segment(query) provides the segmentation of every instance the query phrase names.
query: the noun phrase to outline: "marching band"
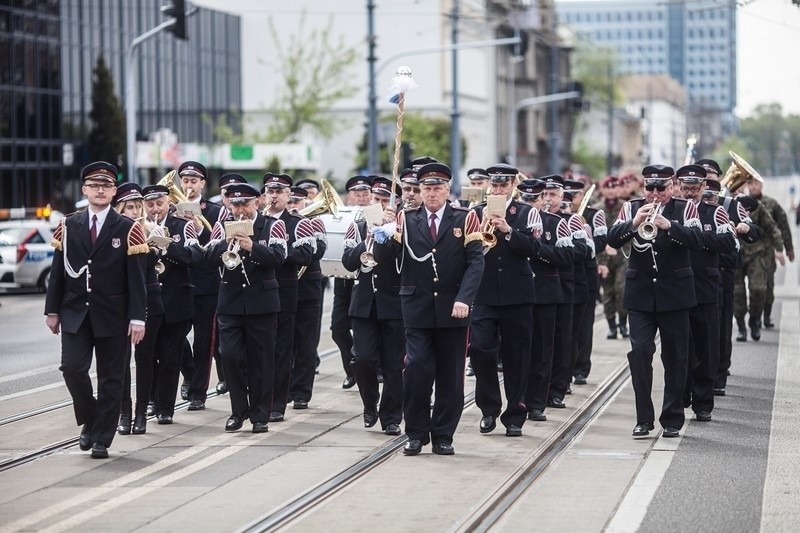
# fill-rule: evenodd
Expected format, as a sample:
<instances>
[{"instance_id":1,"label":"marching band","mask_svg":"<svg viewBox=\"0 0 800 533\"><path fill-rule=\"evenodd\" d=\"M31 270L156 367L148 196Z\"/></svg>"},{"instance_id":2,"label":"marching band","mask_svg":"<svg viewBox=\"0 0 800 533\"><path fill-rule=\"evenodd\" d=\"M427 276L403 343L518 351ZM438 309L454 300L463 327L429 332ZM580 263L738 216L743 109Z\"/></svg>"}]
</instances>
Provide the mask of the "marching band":
<instances>
[{"instance_id":1,"label":"marching band","mask_svg":"<svg viewBox=\"0 0 800 533\"><path fill-rule=\"evenodd\" d=\"M480 434L492 432L500 421L507 437L521 437L526 420L546 421L546 408L565 408L572 386L586 385L590 372L595 307L601 299L609 327L608 339L630 337L629 361L636 400L633 438L647 437L655 428L656 415L651 397L656 332L660 332L665 388L660 422L665 437L677 437L684 422L684 408L691 407L698 421L711 420L715 397L724 396L729 368L733 317L739 326L739 342L748 340L743 318L749 309L751 337L758 341L761 327L771 327L770 304L759 257L783 251L793 260L793 247L776 223L775 206L761 194L761 176L733 153L734 164L722 178L719 163L706 158L679 168L649 164L639 176L608 176L595 186L567 175L527 176L505 163L468 171L470 186L460 201L451 196L451 168L431 157L420 158L393 178L357 175L347 180L347 206L329 184L266 172L260 191L239 174L225 174L219 180L223 206L202 197L209 171L200 163L187 160L156 185L117 184L114 165L97 161L80 172L89 207L65 218L54 234L55 254L45 312L50 331L62 334L62 372L74 401L81 448L105 459L114 436L146 433L148 413L160 424L171 424L182 372L190 412L204 409L213 360L217 362L218 392L229 392L231 410L224 431L238 431L249 419L254 433L268 432L269 424L284 421L287 405L306 410L312 398L326 277L335 276L331 330L347 374L342 388L359 387L365 429L378 425L386 435L408 435L403 454L417 456L428 443L437 455L450 455L463 407L464 373L475 375ZM88 374L93 350L97 357L98 393L95 400ZM131 344L134 348L136 392L131 399ZM743 278L750 280L748 309Z\"/></svg>"}]
</instances>

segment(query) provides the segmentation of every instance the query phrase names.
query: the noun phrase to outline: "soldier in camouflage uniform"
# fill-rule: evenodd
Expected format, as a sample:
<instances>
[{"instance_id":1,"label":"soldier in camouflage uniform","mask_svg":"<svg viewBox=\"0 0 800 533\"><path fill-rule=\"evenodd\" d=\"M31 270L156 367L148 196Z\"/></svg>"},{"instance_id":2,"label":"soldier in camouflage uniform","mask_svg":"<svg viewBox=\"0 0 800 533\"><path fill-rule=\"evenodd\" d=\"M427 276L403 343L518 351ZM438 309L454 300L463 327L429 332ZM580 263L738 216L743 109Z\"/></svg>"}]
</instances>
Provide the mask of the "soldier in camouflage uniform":
<instances>
[{"instance_id":1,"label":"soldier in camouflage uniform","mask_svg":"<svg viewBox=\"0 0 800 533\"><path fill-rule=\"evenodd\" d=\"M786 214L776 199L762 194L763 184L758 181L754 180L748 183L750 195L759 200L770 214L777 225L781 234L786 256L790 261L794 261L794 255L791 231ZM764 257L767 269L766 276L766 293L763 316L763 326L771 329L774 325L771 319L771 313L774 300L774 279L777 268L776 255L766 254ZM777 259L784 267L785 261L781 255Z\"/></svg>"},{"instance_id":2,"label":"soldier in camouflage uniform","mask_svg":"<svg viewBox=\"0 0 800 533\"><path fill-rule=\"evenodd\" d=\"M627 310L623 307L622 300L625 284L625 271L627 267L627 260L621 251L607 246L604 251L597 250L597 259L604 310L609 327L607 339L616 339L618 328L623 338L628 337L627 322ZM599 189L604 201L598 204L593 208L604 211L605 221L613 221L617 219L619 211L626 201L624 190L616 176L608 176L600 182Z\"/></svg>"},{"instance_id":3,"label":"soldier in camouflage uniform","mask_svg":"<svg viewBox=\"0 0 800 533\"><path fill-rule=\"evenodd\" d=\"M736 341L741 342L747 341L747 331L744 318L748 310L747 294L745 291L744 278L748 277L749 309L749 324L753 340L760 340L761 316L763 311L766 294L766 282L768 265L766 260L767 256L772 257L778 253L782 259L783 240L777 225L772 217L764 206L754 198L747 196L739 196L739 201L749 210L752 221L762 229L764 238L754 243L748 243L742 242L740 251L742 263L735 273L734 284L734 315L739 331Z\"/></svg>"}]
</instances>

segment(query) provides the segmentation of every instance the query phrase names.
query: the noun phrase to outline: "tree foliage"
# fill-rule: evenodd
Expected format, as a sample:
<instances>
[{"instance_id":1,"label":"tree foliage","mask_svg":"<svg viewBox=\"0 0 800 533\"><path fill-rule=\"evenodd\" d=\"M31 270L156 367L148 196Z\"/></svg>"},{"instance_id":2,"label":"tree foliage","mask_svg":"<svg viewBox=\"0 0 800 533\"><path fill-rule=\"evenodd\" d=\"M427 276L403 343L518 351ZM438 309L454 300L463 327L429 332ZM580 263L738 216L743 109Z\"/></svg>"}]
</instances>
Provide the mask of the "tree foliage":
<instances>
[{"instance_id":1,"label":"tree foliage","mask_svg":"<svg viewBox=\"0 0 800 533\"><path fill-rule=\"evenodd\" d=\"M92 105L89 116L92 122L92 127L89 133L89 143L88 150L90 158L94 161L105 161L116 164L118 159L126 154L126 130L124 113L114 90L113 79L102 55L99 54L93 74L93 79L91 99Z\"/></svg>"},{"instance_id":2,"label":"tree foliage","mask_svg":"<svg viewBox=\"0 0 800 533\"><path fill-rule=\"evenodd\" d=\"M590 146L584 139L576 140L576 144L573 148L572 153L572 162L583 167L583 172L588 175L595 178L606 175L606 154Z\"/></svg>"},{"instance_id":3,"label":"tree foliage","mask_svg":"<svg viewBox=\"0 0 800 533\"><path fill-rule=\"evenodd\" d=\"M620 77L616 54L613 49L599 46L593 43L585 41L578 41L572 56L572 71L574 79L583 83L584 97L596 105L607 106L610 100L613 105L620 105L624 98L620 86Z\"/></svg>"}]
</instances>

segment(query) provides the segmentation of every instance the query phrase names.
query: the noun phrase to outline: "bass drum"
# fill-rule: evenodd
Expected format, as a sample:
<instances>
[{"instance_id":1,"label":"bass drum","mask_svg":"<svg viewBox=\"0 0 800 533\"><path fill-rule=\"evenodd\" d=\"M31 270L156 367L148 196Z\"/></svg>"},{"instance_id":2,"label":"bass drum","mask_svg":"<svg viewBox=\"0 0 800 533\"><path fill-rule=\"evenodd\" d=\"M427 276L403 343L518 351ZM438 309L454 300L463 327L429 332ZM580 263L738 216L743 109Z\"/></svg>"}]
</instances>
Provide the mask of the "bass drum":
<instances>
[{"instance_id":1,"label":"bass drum","mask_svg":"<svg viewBox=\"0 0 800 533\"><path fill-rule=\"evenodd\" d=\"M355 272L351 272L345 269L342 263L345 235L350 224L360 219L362 211L361 207L339 206L336 217L331 213L325 213L317 217L323 222L327 235L327 249L320 261L322 275L327 277L346 278L355 279Z\"/></svg>"}]
</instances>

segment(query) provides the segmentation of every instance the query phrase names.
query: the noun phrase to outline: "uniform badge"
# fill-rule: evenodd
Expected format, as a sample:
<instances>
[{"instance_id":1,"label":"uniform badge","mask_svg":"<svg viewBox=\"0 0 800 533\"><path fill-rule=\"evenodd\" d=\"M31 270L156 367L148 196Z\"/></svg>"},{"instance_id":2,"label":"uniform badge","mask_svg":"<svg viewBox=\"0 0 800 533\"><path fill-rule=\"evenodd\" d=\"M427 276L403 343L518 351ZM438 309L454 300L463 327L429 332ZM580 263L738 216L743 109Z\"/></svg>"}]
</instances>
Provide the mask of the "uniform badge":
<instances>
[{"instance_id":1,"label":"uniform badge","mask_svg":"<svg viewBox=\"0 0 800 533\"><path fill-rule=\"evenodd\" d=\"M206 209L207 205L205 202L201 202L200 205L201 209Z\"/></svg>"},{"instance_id":2,"label":"uniform badge","mask_svg":"<svg viewBox=\"0 0 800 533\"><path fill-rule=\"evenodd\" d=\"M113 238L111 243L113 248L119 248L121 244L121 242L119 238Z\"/></svg>"},{"instance_id":3,"label":"uniform badge","mask_svg":"<svg viewBox=\"0 0 800 533\"><path fill-rule=\"evenodd\" d=\"M454 236L457 238L461 238L462 236L462 232L461 228L454 228L453 231Z\"/></svg>"},{"instance_id":4,"label":"uniform badge","mask_svg":"<svg viewBox=\"0 0 800 533\"><path fill-rule=\"evenodd\" d=\"M542 234L541 230L535 229L532 232L533 237L537 239L539 239L540 238Z\"/></svg>"},{"instance_id":5,"label":"uniform badge","mask_svg":"<svg viewBox=\"0 0 800 533\"><path fill-rule=\"evenodd\" d=\"M704 226L704 230L707 231L711 231L712 229L710 224L705 224Z\"/></svg>"},{"instance_id":6,"label":"uniform badge","mask_svg":"<svg viewBox=\"0 0 800 533\"><path fill-rule=\"evenodd\" d=\"M259 244L263 246L267 246L267 241L265 240L259 240L258 243Z\"/></svg>"},{"instance_id":7,"label":"uniform badge","mask_svg":"<svg viewBox=\"0 0 800 533\"><path fill-rule=\"evenodd\" d=\"M551 237L551 232L548 231L544 233L545 239L546 241L550 241Z\"/></svg>"},{"instance_id":8,"label":"uniform badge","mask_svg":"<svg viewBox=\"0 0 800 533\"><path fill-rule=\"evenodd\" d=\"M175 242L179 242L180 240L180 235L176 234L175 233L172 237L173 241Z\"/></svg>"},{"instance_id":9,"label":"uniform badge","mask_svg":"<svg viewBox=\"0 0 800 533\"><path fill-rule=\"evenodd\" d=\"M514 215L517 213L517 208L514 206L510 206L509 210L509 214Z\"/></svg>"}]
</instances>

